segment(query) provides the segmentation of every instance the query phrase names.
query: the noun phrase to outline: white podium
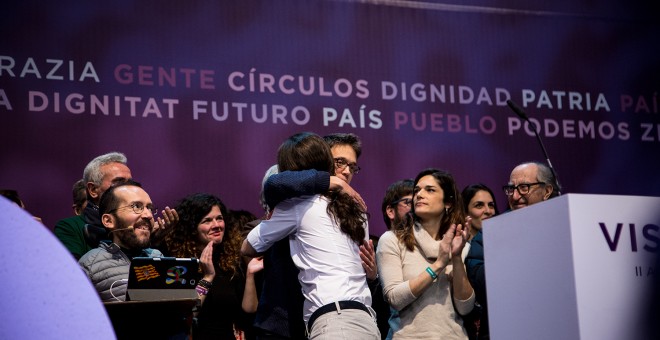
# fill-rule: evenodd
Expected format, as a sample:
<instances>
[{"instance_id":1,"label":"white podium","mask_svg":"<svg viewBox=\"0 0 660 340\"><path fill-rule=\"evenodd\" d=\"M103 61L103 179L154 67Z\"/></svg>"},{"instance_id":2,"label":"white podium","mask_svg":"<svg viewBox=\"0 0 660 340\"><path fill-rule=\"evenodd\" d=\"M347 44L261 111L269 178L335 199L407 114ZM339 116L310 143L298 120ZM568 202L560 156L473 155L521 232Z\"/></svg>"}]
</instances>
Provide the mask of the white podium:
<instances>
[{"instance_id":1,"label":"white podium","mask_svg":"<svg viewBox=\"0 0 660 340\"><path fill-rule=\"evenodd\" d=\"M651 197L569 194L484 221L484 253L491 340L534 339L599 339L642 339L650 286L654 281L656 258L660 249L660 197Z\"/></svg>"}]
</instances>

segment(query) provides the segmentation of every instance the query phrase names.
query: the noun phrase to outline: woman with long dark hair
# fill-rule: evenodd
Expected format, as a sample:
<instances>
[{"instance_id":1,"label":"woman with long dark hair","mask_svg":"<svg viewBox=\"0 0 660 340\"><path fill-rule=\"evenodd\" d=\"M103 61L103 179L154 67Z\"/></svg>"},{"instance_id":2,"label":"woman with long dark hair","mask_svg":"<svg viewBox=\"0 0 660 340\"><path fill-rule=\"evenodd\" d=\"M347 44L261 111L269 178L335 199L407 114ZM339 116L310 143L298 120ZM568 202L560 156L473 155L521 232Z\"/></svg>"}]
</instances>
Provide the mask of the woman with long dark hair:
<instances>
[{"instance_id":1,"label":"woman with long dark hair","mask_svg":"<svg viewBox=\"0 0 660 340\"><path fill-rule=\"evenodd\" d=\"M469 238L470 241L478 232L482 230L482 221L497 215L499 213L493 191L484 184L478 183L466 186L461 193L464 209L467 216L471 217L471 228Z\"/></svg>"},{"instance_id":2,"label":"woman with long dark hair","mask_svg":"<svg viewBox=\"0 0 660 340\"><path fill-rule=\"evenodd\" d=\"M166 238L167 254L177 257L199 257L202 277L196 289L201 302L196 318L197 322L193 328L193 339L242 339L244 331L251 326L251 314L256 310L257 297L253 275L263 267L256 258L245 269L240 258L241 232L231 221L227 208L219 198L209 194L199 193L185 197L176 207L179 217L179 222Z\"/></svg>"},{"instance_id":3,"label":"woman with long dark hair","mask_svg":"<svg viewBox=\"0 0 660 340\"><path fill-rule=\"evenodd\" d=\"M489 339L489 327L487 313L487 299L485 281L484 259L483 252L483 241L482 224L483 220L490 218L499 214L494 194L491 189L482 184L474 184L466 187L463 191L463 198L467 214L472 218L472 235L469 245L464 248L469 248L467 252L464 250L464 260L468 277L475 291L476 297L476 306L475 311L466 320L466 327L472 339ZM470 329L470 318L479 321L473 323L474 327Z\"/></svg>"},{"instance_id":4,"label":"woman with long dark hair","mask_svg":"<svg viewBox=\"0 0 660 340\"><path fill-rule=\"evenodd\" d=\"M484 316L486 308L485 296L485 286L483 277L479 280L475 280L474 270L467 257L471 250L472 244L476 245L475 251L482 251L482 233L481 235L483 221L499 214L493 191L484 184L479 183L466 186L461 193L466 214L471 218L471 227L469 231L468 241L463 250L462 255L470 282L474 289L476 299L475 308L469 315L464 317L464 325L470 339L486 338L482 335L487 334L487 318Z\"/></svg>"},{"instance_id":5,"label":"woman with long dark hair","mask_svg":"<svg viewBox=\"0 0 660 340\"><path fill-rule=\"evenodd\" d=\"M473 309L475 296L473 290L468 280L461 256L461 252L467 239L466 220L460 195L453 178L448 172L436 169L428 169L419 173L415 179L412 210L403 221L381 236L377 251L377 262L386 300L399 314L399 322L391 323L394 339L468 339L460 315L466 315Z\"/></svg>"},{"instance_id":6,"label":"woman with long dark hair","mask_svg":"<svg viewBox=\"0 0 660 340\"><path fill-rule=\"evenodd\" d=\"M370 293L359 254L359 248L368 233L365 229L366 216L362 206L358 204L347 194L332 190L327 194L301 197L285 200L276 206L270 219L264 221L250 232L242 248L243 254L253 256L266 250L276 242L288 237L292 259L299 271L298 277L304 296L303 318L311 339L381 339L374 319ZM299 133L287 139L278 149L278 165L280 172L313 169L334 173L334 163L329 146L321 137L312 133Z\"/></svg>"}]
</instances>

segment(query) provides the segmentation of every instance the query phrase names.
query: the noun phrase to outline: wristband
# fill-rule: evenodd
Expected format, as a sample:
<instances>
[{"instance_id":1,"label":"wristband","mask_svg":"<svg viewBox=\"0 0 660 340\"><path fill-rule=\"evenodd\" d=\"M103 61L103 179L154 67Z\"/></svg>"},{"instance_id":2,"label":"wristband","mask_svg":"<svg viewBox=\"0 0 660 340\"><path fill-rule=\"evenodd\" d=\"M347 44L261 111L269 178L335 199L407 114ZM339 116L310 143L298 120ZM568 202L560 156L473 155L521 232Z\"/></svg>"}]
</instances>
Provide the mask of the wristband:
<instances>
[{"instance_id":1,"label":"wristband","mask_svg":"<svg viewBox=\"0 0 660 340\"><path fill-rule=\"evenodd\" d=\"M195 288L196 291L199 296L204 296L208 294L208 289L204 287L201 285L197 285Z\"/></svg>"},{"instance_id":2,"label":"wristband","mask_svg":"<svg viewBox=\"0 0 660 340\"><path fill-rule=\"evenodd\" d=\"M202 279L198 281L198 286L201 286L207 289L208 291L212 285L212 283L206 280Z\"/></svg>"},{"instance_id":3,"label":"wristband","mask_svg":"<svg viewBox=\"0 0 660 340\"><path fill-rule=\"evenodd\" d=\"M433 280L437 279L438 275L432 270L430 266L426 268L426 272L431 276L432 280Z\"/></svg>"}]
</instances>

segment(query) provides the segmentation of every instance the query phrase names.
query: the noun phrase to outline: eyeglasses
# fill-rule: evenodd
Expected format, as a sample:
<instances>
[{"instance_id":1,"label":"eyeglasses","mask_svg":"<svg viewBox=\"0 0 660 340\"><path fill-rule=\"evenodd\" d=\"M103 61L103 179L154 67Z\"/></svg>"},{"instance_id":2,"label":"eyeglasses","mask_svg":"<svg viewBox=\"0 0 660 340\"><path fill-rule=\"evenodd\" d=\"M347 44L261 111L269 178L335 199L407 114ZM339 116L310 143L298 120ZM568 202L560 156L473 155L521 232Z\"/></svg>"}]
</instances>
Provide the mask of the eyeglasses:
<instances>
[{"instance_id":1,"label":"eyeglasses","mask_svg":"<svg viewBox=\"0 0 660 340\"><path fill-rule=\"evenodd\" d=\"M106 213L111 213L117 211L121 209L130 208L132 209L134 213L139 214L140 214L144 211L145 207L145 206L142 202L134 202L129 205L110 210ZM146 206L146 208L152 212L152 215L156 216L158 211L159 210L152 205L150 204Z\"/></svg>"},{"instance_id":2,"label":"eyeglasses","mask_svg":"<svg viewBox=\"0 0 660 340\"><path fill-rule=\"evenodd\" d=\"M389 205L394 206L395 206L402 202L405 205L410 207L412 203L412 199L410 198L404 198L394 201Z\"/></svg>"},{"instance_id":3,"label":"eyeglasses","mask_svg":"<svg viewBox=\"0 0 660 340\"><path fill-rule=\"evenodd\" d=\"M547 183L541 182L537 182L533 183L528 183L520 184L516 186L512 185L507 185L503 186L504 193L508 196L512 196L514 192L514 190L517 190L520 195L525 195L529 193L531 188L531 186L538 185L544 185Z\"/></svg>"},{"instance_id":4,"label":"eyeglasses","mask_svg":"<svg viewBox=\"0 0 660 340\"><path fill-rule=\"evenodd\" d=\"M348 162L345 158L334 158L334 163L336 168L341 171L347 166L349 167L349 171L353 174L358 174L361 169L358 165L354 163L350 164Z\"/></svg>"}]
</instances>

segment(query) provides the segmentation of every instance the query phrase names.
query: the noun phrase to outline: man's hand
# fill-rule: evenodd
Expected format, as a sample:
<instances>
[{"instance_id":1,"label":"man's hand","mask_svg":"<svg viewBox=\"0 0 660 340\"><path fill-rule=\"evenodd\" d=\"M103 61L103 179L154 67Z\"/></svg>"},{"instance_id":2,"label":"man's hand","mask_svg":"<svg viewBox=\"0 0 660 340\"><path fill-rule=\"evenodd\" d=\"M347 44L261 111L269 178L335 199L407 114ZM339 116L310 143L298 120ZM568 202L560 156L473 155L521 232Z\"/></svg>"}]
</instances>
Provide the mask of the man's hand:
<instances>
[{"instance_id":1,"label":"man's hand","mask_svg":"<svg viewBox=\"0 0 660 340\"><path fill-rule=\"evenodd\" d=\"M154 220L154 225L151 234L151 240L153 245L159 245L164 238L173 228L178 222L179 218L178 214L175 209L167 207L162 211L162 216Z\"/></svg>"},{"instance_id":2,"label":"man's hand","mask_svg":"<svg viewBox=\"0 0 660 340\"><path fill-rule=\"evenodd\" d=\"M360 195L347 183L342 179L338 177L334 176L330 176L330 185L329 190L336 190L341 191L347 194L355 200L363 209L366 213L367 209L366 204Z\"/></svg>"},{"instance_id":3,"label":"man's hand","mask_svg":"<svg viewBox=\"0 0 660 340\"><path fill-rule=\"evenodd\" d=\"M362 261L362 265L366 273L368 280L375 280L377 277L378 271L373 243L370 239L367 241L363 241L363 245L360 246L360 257Z\"/></svg>"}]
</instances>

